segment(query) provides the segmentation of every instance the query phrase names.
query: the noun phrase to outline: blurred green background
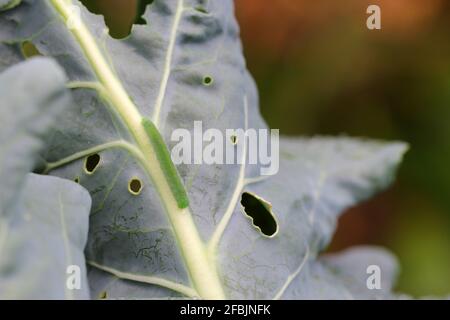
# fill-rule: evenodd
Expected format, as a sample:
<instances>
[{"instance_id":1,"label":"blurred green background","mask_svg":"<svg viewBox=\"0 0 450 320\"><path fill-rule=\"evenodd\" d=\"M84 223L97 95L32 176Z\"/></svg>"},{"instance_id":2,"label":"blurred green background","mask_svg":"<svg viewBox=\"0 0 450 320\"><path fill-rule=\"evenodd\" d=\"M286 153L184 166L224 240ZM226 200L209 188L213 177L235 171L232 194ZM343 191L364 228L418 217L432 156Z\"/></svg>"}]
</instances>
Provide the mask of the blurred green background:
<instances>
[{"instance_id":1,"label":"blurred green background","mask_svg":"<svg viewBox=\"0 0 450 320\"><path fill-rule=\"evenodd\" d=\"M348 211L340 220L337 232L329 250L334 252L355 244L373 244L385 246L396 254L402 267L397 290L416 296L449 294L450 287L450 168L450 74L450 0L315 0L279 0L275 1L251 0L236 0L236 13L240 24L245 54L249 68L259 86L261 110L269 125L288 135L342 134L408 142L411 148L400 171L396 184L389 190L369 201ZM146 23L139 17L150 0L82 0L92 12L104 14L112 36L120 38L128 34L134 22ZM381 6L382 29L371 31L366 28L366 9L371 3Z\"/></svg>"}]
</instances>

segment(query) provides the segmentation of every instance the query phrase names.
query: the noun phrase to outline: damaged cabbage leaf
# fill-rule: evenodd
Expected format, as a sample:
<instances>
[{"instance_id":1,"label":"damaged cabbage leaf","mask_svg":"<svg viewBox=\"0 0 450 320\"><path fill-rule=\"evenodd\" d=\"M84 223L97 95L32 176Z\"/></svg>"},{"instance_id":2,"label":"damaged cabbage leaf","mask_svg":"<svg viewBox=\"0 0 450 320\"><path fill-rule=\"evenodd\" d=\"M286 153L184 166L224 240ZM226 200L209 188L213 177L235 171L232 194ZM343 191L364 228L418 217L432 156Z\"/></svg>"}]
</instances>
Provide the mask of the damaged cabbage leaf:
<instances>
[{"instance_id":1,"label":"damaged cabbage leaf","mask_svg":"<svg viewBox=\"0 0 450 320\"><path fill-rule=\"evenodd\" d=\"M37 161L37 153L42 149L44 137L54 125L62 111L69 106L71 101L69 93L65 88L66 79L62 70L56 63L47 59L38 58L15 66L0 74L0 250L0 299L88 299L89 294L83 250L87 240L88 222L91 201L88 192L76 183L58 178L28 173L34 168ZM66 271L71 264L80 267L79 282L80 290L70 290L66 285L68 275Z\"/></svg>"},{"instance_id":2,"label":"damaged cabbage leaf","mask_svg":"<svg viewBox=\"0 0 450 320\"><path fill-rule=\"evenodd\" d=\"M246 165L182 165L176 166L189 196L189 209L181 211L168 203L149 167L152 162L139 141L140 118L149 118L160 132L169 148L175 144L169 140L173 130L183 128L192 133L195 121L202 121L203 129L267 129L259 113L256 88L246 68L231 0L154 0L142 17L150 24L134 26L130 36L120 41L109 36L101 16L90 13L77 1L49 0L24 0L17 8L0 14L0 47L0 67L23 57L19 48L24 41L30 41L42 55L54 57L66 70L77 104L64 115L43 154L50 174L79 181L91 194L93 201L86 255L91 268L88 276L93 298L153 298L188 297L252 299L327 297L326 287L336 287L328 296L346 298L346 280L334 284L336 275L330 276L327 267L317 256L330 241L338 216L342 211L388 186L406 149L405 145L343 138L284 139L280 147L280 172L268 178L259 176L259 166ZM243 193L251 196L255 208L264 208L265 218L252 217L241 208ZM69 29L67 22L74 19L69 2L80 7L82 27ZM315 286L306 275L323 275L324 286ZM258 221L270 221L267 235L263 233ZM140 181L140 192L132 192L131 182ZM178 219L191 216L193 223L177 223ZM358 272L352 282L366 284ZM361 298L372 297L371 292L358 291ZM245 151L248 147L245 141L236 141ZM131 113L120 112L130 106ZM183 232L192 226L195 232ZM117 95L123 88L127 95Z\"/></svg>"},{"instance_id":3,"label":"damaged cabbage leaf","mask_svg":"<svg viewBox=\"0 0 450 320\"><path fill-rule=\"evenodd\" d=\"M269 238L256 231L253 225L245 223L248 219L242 212L242 206L236 207L218 251L225 280L234 298L267 298L267 291L278 298L309 298L304 293L309 293L313 298L321 288L312 287L310 292L306 283L298 280L306 268L310 269L312 264L317 266L316 257L329 243L336 227L337 217L345 210L388 186L392 181L397 166L406 148L402 143L385 144L381 142L344 138L318 138L305 139L282 139L280 146L280 170L278 174L262 182L245 185L241 191L253 194L270 203L271 209L277 218L279 231L273 238ZM354 279L365 285L367 275ZM303 287L300 295L296 295L297 287ZM323 297L327 297L329 290L324 290Z\"/></svg>"}]
</instances>

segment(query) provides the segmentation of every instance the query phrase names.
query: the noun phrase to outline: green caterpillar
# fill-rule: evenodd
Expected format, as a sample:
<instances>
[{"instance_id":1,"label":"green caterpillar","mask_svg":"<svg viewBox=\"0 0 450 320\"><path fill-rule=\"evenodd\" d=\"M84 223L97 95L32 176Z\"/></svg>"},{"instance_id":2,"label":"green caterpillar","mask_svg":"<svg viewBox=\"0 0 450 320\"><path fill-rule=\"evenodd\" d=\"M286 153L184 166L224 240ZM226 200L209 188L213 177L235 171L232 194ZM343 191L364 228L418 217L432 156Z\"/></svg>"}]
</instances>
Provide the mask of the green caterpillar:
<instances>
[{"instance_id":1,"label":"green caterpillar","mask_svg":"<svg viewBox=\"0 0 450 320\"><path fill-rule=\"evenodd\" d=\"M185 208L189 206L189 200L186 191L176 168L171 159L169 151L160 133L151 120L144 118L142 120L142 124L150 140L159 162L161 168L168 181L168 183L173 195L177 202L178 207L181 209Z\"/></svg>"}]
</instances>

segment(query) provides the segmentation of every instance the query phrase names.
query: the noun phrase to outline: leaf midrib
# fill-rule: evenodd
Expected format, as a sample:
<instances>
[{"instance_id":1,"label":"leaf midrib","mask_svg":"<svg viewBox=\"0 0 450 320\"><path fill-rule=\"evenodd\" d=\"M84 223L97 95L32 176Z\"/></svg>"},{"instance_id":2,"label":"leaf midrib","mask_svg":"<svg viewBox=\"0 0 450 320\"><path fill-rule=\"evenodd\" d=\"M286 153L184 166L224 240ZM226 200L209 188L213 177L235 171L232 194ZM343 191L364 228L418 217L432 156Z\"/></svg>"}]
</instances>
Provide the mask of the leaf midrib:
<instances>
[{"instance_id":1,"label":"leaf midrib","mask_svg":"<svg viewBox=\"0 0 450 320\"><path fill-rule=\"evenodd\" d=\"M178 208L176 201L173 196L168 185L168 177L165 177L151 144L150 140L141 124L142 116L119 81L109 67L90 32L82 21L70 30L79 44L91 66L108 95L109 100L121 118L132 135L145 161L143 165L146 172L152 180L160 196L166 210L187 269L195 288L201 297L209 299L225 299L221 282L218 276L215 263L211 263L204 244L201 239L189 208L183 209ZM50 0L53 6L66 23L71 16L71 11L68 3L63 0ZM183 1L179 0L179 13L181 18L182 7Z\"/></svg>"}]
</instances>

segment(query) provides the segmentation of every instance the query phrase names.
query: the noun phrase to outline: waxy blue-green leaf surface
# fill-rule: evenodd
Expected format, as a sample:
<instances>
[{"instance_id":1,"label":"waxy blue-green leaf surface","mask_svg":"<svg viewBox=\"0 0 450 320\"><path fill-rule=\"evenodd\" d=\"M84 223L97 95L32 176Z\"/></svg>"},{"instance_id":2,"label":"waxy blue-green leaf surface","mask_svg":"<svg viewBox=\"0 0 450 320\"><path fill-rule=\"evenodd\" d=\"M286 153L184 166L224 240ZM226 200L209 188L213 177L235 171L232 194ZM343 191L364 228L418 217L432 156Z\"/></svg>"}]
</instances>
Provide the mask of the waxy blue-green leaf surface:
<instances>
[{"instance_id":1,"label":"waxy blue-green leaf surface","mask_svg":"<svg viewBox=\"0 0 450 320\"><path fill-rule=\"evenodd\" d=\"M12 67L0 74L0 242L0 299L85 299L89 298L84 255L83 251L87 240L88 222L91 201L88 192L76 183L58 178L28 173L38 164L38 152L44 147L44 138L55 125L59 117L71 104L70 94L65 88L66 77L60 67L53 60L37 58ZM79 276L81 287L77 290L69 290L66 285L67 277L67 266L77 265L81 272Z\"/></svg>"},{"instance_id":2,"label":"waxy blue-green leaf surface","mask_svg":"<svg viewBox=\"0 0 450 320\"><path fill-rule=\"evenodd\" d=\"M218 273L227 298L248 299L297 298L349 298L345 281L336 282L337 275L330 275L324 261L316 258L330 241L338 217L343 211L388 186L406 148L400 143L393 144L346 138L284 139L281 144L280 173L255 183L259 175L258 167L246 165L181 165L177 168L187 189L194 220L204 242L210 240L224 216L231 215L213 258L217 263ZM202 121L204 129L268 128L259 114L257 90L246 68L231 0L155 0L147 9L144 15L147 25L134 26L130 36L119 41L108 36L102 17L90 13L75 1L81 8L82 19L94 35L100 48L142 115L154 121L169 147L175 144L169 140L174 129L185 128L192 132L195 121ZM123 280L123 275L133 279L156 278L191 287L189 273L179 252L177 242L160 200L150 180L132 156L124 151L112 149L101 152L101 162L93 175L85 172L83 159L52 171L54 175L70 179L78 178L93 198L86 259L94 266L89 275L93 297L124 298L163 298L180 296L179 292L140 281ZM30 40L43 55L52 56L64 67L71 81L97 81L92 69L75 39L49 1L23 0L21 5L0 15L0 67L21 59L21 42ZM103 143L124 139L133 143L129 133L121 121L109 113L107 105L90 89L73 89L76 103L59 123L58 129L49 141L44 157L50 163ZM272 210L279 224L279 232L272 238L264 237L243 213L239 200L243 191L252 192L272 205ZM143 191L137 196L128 192L128 183L135 176L143 181ZM357 272L353 279L359 289L365 284L366 278ZM358 297L373 297L372 292L358 289ZM324 278L316 284L307 276ZM204 77L211 77L212 83L205 85Z\"/></svg>"}]
</instances>

